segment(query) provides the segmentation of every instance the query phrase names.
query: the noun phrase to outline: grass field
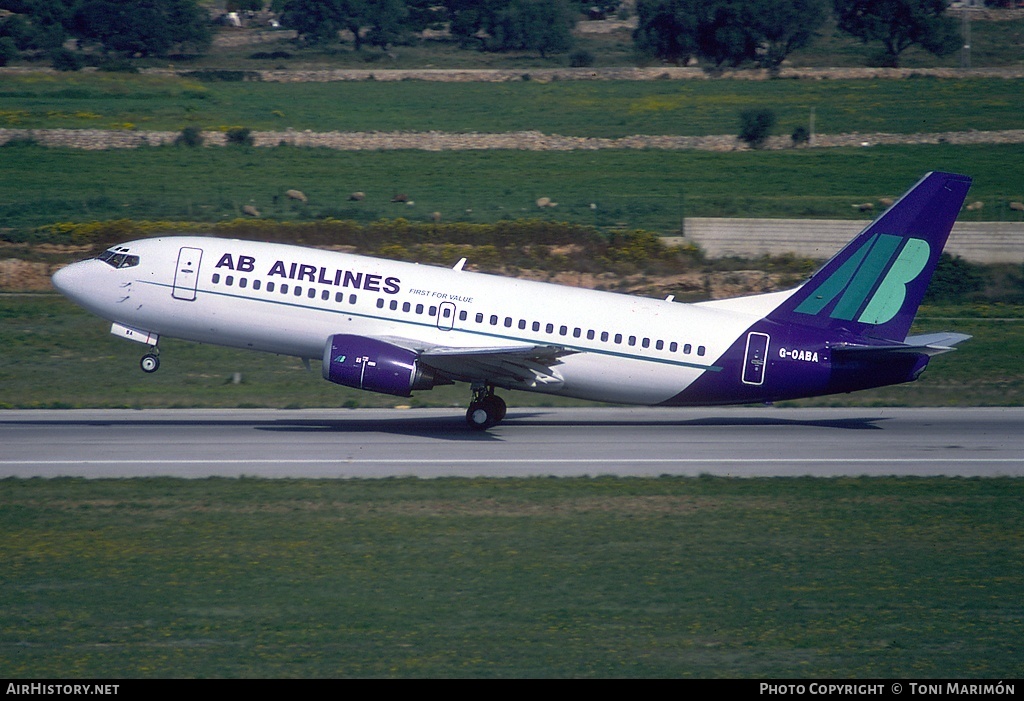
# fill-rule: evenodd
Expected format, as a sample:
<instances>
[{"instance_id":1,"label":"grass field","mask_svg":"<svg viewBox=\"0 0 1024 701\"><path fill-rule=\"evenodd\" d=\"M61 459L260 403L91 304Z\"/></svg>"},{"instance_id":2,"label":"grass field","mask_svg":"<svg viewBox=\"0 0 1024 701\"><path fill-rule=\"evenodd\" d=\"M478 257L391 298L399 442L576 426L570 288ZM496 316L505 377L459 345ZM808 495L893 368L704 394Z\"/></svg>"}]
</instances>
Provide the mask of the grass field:
<instances>
[{"instance_id":1,"label":"grass field","mask_svg":"<svg viewBox=\"0 0 1024 701\"><path fill-rule=\"evenodd\" d=\"M1024 620L1024 481L998 479L595 479L500 480L9 480L0 481L0 593L0 676L7 678L263 677L591 677L960 678L1016 679L1024 674L1020 650Z\"/></svg>"},{"instance_id":2,"label":"grass field","mask_svg":"<svg viewBox=\"0 0 1024 701\"><path fill-rule=\"evenodd\" d=\"M108 324L54 295L0 296L0 408L30 408L267 407L272 408L434 406L465 407L469 397L468 385L456 385L418 393L410 400L346 388L323 381L317 364L307 373L298 359L215 347L163 338L161 371L149 376L138 370L138 361L146 347L110 336ZM796 405L875 406L1004 406L1024 404L1024 373L1017 351L1024 343L1024 310L1014 306L923 308L915 332L954 330L975 336L956 352L934 358L925 374L916 383L792 403ZM556 406L583 402L521 392L504 392L510 406ZM241 373L241 383L234 384L234 373Z\"/></svg>"},{"instance_id":3,"label":"grass field","mask_svg":"<svg viewBox=\"0 0 1024 701\"><path fill-rule=\"evenodd\" d=\"M1024 215L1009 210L1006 202L1024 197L1024 170L1011 166L1024 160L1024 145L937 145L758 152L583 151L561 152L475 151L429 153L420 151L352 152L291 148L262 149L238 147L199 149L169 147L102 152L17 146L0 149L5 177L0 182L0 220L6 228L24 229L60 221L85 221L128 218L215 221L240 217L242 205L255 204L267 218L298 220L329 216L360 221L400 217L426 222L436 210L447 221L490 221L534 217L602 226L630 226L656 231L678 231L682 216L872 218L855 211L850 204L900 195L930 169L969 173L976 179L969 197L987 203L981 212L964 212L962 220L992 219L1020 221ZM298 188L310 197L307 206L290 201L283 195L288 188ZM559 207L541 211L533 204L538 197L550 197ZM409 194L416 206L390 204L395 193ZM364 202L347 201L353 190L368 193Z\"/></svg>"},{"instance_id":4,"label":"grass field","mask_svg":"<svg viewBox=\"0 0 1024 701\"><path fill-rule=\"evenodd\" d=\"M790 135L797 126L807 127L811 108L815 111L815 129L820 133L879 132L906 133L1024 128L1024 80L978 79L707 81L566 81L543 84L536 81L502 83L386 82L375 81L319 83L198 82L169 76L92 74L31 74L0 76L0 128L130 128L177 131L189 125L211 130L242 126L257 130L394 131L500 132L530 130L571 136L620 137L636 134L706 135L738 133L741 110L770 107L778 117L775 134Z\"/></svg>"}]
</instances>

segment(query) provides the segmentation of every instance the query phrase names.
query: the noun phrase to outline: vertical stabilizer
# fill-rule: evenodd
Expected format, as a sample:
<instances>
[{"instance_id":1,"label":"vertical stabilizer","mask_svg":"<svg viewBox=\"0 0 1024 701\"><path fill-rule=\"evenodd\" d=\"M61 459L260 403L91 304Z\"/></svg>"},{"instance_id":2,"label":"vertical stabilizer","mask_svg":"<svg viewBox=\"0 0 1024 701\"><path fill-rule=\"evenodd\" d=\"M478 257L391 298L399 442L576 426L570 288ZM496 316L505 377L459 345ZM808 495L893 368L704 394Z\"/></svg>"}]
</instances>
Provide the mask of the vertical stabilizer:
<instances>
[{"instance_id":1,"label":"vertical stabilizer","mask_svg":"<svg viewBox=\"0 0 1024 701\"><path fill-rule=\"evenodd\" d=\"M846 331L860 336L897 341L904 340L927 288L943 248L971 184L970 177L950 173L932 172L925 176L898 201L822 267L814 276L768 316L772 321Z\"/></svg>"}]
</instances>

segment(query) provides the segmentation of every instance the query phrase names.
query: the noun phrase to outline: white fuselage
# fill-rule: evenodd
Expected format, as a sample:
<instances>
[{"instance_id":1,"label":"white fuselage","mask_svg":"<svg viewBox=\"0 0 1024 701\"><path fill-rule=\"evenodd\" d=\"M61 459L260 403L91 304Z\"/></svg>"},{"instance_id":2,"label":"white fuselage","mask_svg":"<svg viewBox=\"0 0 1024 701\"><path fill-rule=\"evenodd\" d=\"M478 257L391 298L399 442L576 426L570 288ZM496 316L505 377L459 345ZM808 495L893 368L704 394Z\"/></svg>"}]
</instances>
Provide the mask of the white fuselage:
<instances>
[{"instance_id":1,"label":"white fuselage","mask_svg":"<svg viewBox=\"0 0 1024 701\"><path fill-rule=\"evenodd\" d=\"M136 333L128 337L143 341L149 334L308 358L319 358L331 334L349 334L384 339L417 351L435 348L492 349L530 345L563 347L574 352L559 359L548 382L508 382L510 387L610 402L658 404L679 393L705 372L721 372L715 361L779 300L775 295L750 298L751 304L691 305L287 245L202 237L167 237L129 242L119 247L138 260L128 267L116 267L98 259L75 264L58 273L54 283L76 301L97 314Z\"/></svg>"}]
</instances>

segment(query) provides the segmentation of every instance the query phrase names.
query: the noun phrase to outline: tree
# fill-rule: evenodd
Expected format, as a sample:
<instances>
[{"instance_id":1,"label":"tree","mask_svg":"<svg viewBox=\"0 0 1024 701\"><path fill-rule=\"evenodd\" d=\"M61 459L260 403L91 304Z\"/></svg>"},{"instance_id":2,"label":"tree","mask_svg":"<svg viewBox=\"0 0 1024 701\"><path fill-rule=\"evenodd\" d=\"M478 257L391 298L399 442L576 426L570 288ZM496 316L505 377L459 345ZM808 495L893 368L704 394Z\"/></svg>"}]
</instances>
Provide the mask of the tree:
<instances>
[{"instance_id":1,"label":"tree","mask_svg":"<svg viewBox=\"0 0 1024 701\"><path fill-rule=\"evenodd\" d=\"M544 58L550 53L564 53L573 46L572 31L575 24L575 18L564 0L511 0L491 15L485 27L490 37L486 47L496 51L521 50L535 50Z\"/></svg>"},{"instance_id":2,"label":"tree","mask_svg":"<svg viewBox=\"0 0 1024 701\"><path fill-rule=\"evenodd\" d=\"M10 37L20 51L45 53L49 54L61 48L69 37L68 30L72 23L74 5L77 0L0 0L0 9L16 13L0 20L0 36Z\"/></svg>"},{"instance_id":3,"label":"tree","mask_svg":"<svg viewBox=\"0 0 1024 701\"><path fill-rule=\"evenodd\" d=\"M372 45L384 49L390 44L396 43L402 40L406 34L409 17L409 11L404 0L380 0L368 4L365 18L370 28L366 36L366 41Z\"/></svg>"},{"instance_id":4,"label":"tree","mask_svg":"<svg viewBox=\"0 0 1024 701\"><path fill-rule=\"evenodd\" d=\"M363 38L360 32L366 20L369 3L364 0L288 0L283 7L280 18L282 25L296 31L301 42L308 44L323 44L337 41L339 31L348 29L353 35L355 51L361 51Z\"/></svg>"},{"instance_id":5,"label":"tree","mask_svg":"<svg viewBox=\"0 0 1024 701\"><path fill-rule=\"evenodd\" d=\"M899 55L912 46L917 45L937 56L944 56L957 50L961 44L956 19L945 16L946 0L834 0L834 11L839 29L861 40L865 44L876 41L881 42L884 52L882 64L893 67L899 66Z\"/></svg>"},{"instance_id":6,"label":"tree","mask_svg":"<svg viewBox=\"0 0 1024 701\"><path fill-rule=\"evenodd\" d=\"M774 71L778 70L782 63L792 52L806 47L813 41L819 28L823 25L828 15L825 0L785 0L769 4L760 2L756 18L756 32L760 39L758 62L761 67Z\"/></svg>"},{"instance_id":7,"label":"tree","mask_svg":"<svg viewBox=\"0 0 1024 701\"><path fill-rule=\"evenodd\" d=\"M633 32L634 45L638 52L677 65L685 65L697 51L696 37L697 33L698 5L692 0L640 0L637 4L637 27Z\"/></svg>"},{"instance_id":8,"label":"tree","mask_svg":"<svg viewBox=\"0 0 1024 701\"><path fill-rule=\"evenodd\" d=\"M174 49L190 48L201 52L210 46L212 35L207 14L192 0L83 0L75 13L73 21L73 33L81 42L99 44L105 52L115 52L130 56L165 56Z\"/></svg>"},{"instance_id":9,"label":"tree","mask_svg":"<svg viewBox=\"0 0 1024 701\"><path fill-rule=\"evenodd\" d=\"M575 25L576 15L565 0L445 0L445 5L450 21L450 32L463 48L474 46L490 51L536 50L543 58L549 54L568 51L573 45L572 31Z\"/></svg>"},{"instance_id":10,"label":"tree","mask_svg":"<svg viewBox=\"0 0 1024 701\"><path fill-rule=\"evenodd\" d=\"M809 44L826 17L824 0L639 0L637 7L638 25L633 36L638 52L680 65L696 55L703 62L716 68L754 62L763 67L775 70L790 53Z\"/></svg>"}]
</instances>

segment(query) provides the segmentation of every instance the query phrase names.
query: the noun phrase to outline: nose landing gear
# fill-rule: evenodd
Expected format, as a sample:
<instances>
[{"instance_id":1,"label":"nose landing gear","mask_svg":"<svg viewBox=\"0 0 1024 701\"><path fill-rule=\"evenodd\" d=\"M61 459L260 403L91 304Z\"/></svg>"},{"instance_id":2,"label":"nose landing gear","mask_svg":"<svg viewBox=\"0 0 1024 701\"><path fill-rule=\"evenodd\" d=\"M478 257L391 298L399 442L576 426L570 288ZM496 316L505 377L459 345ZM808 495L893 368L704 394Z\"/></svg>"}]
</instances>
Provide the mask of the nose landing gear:
<instances>
[{"instance_id":1,"label":"nose landing gear","mask_svg":"<svg viewBox=\"0 0 1024 701\"><path fill-rule=\"evenodd\" d=\"M489 385L473 386L473 396L466 415L467 425L476 430L485 430L498 424L505 416L507 409L506 403L501 398L494 394L494 385Z\"/></svg>"},{"instance_id":2,"label":"nose landing gear","mask_svg":"<svg viewBox=\"0 0 1024 701\"><path fill-rule=\"evenodd\" d=\"M143 372L150 373L154 373L159 369L160 365L159 351L158 347L153 346L147 354L140 359L140 367Z\"/></svg>"}]
</instances>

